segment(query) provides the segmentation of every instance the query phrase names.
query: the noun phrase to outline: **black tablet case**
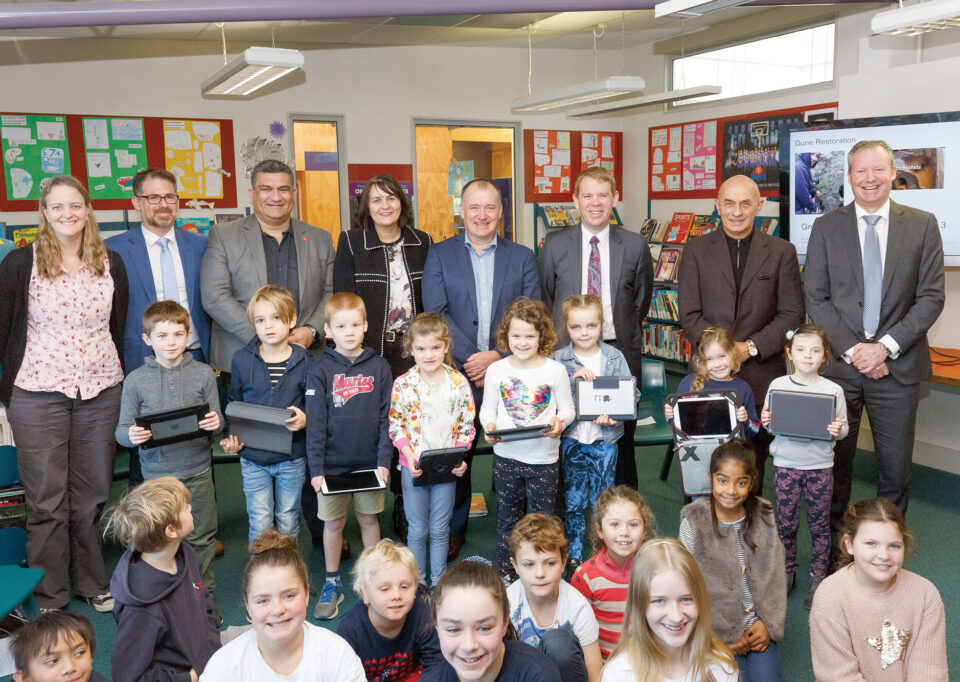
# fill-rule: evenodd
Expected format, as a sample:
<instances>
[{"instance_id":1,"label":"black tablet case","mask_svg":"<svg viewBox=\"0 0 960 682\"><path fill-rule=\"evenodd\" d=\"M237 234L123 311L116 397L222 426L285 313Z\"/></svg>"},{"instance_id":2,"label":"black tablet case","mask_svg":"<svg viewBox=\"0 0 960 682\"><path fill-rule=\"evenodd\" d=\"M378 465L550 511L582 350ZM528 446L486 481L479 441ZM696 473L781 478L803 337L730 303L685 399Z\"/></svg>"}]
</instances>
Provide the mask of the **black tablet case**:
<instances>
[{"instance_id":1,"label":"black tablet case","mask_svg":"<svg viewBox=\"0 0 960 682\"><path fill-rule=\"evenodd\" d=\"M825 427L835 419L836 400L834 395L784 390L771 390L769 396L769 408L771 412L771 424L766 430L772 434L800 440L820 440L829 441L834 439Z\"/></svg>"},{"instance_id":2,"label":"black tablet case","mask_svg":"<svg viewBox=\"0 0 960 682\"><path fill-rule=\"evenodd\" d=\"M285 421L294 415L290 409L272 407L237 401L228 403L225 412L229 420L229 431L231 435L236 435L239 441L246 447L286 454L291 453L293 433L287 428Z\"/></svg>"},{"instance_id":3,"label":"black tablet case","mask_svg":"<svg viewBox=\"0 0 960 682\"><path fill-rule=\"evenodd\" d=\"M451 471L462 462L468 449L462 448L427 450L422 452L418 465L422 472L421 476L412 479L414 487L420 487L456 481L456 477Z\"/></svg>"},{"instance_id":4,"label":"black tablet case","mask_svg":"<svg viewBox=\"0 0 960 682\"><path fill-rule=\"evenodd\" d=\"M186 417L196 416L197 422L202 421L204 415L210 411L208 403L204 403L195 405L140 414L135 419L135 423L142 428L152 429L152 425L163 422L175 422ZM175 434L158 438L152 437L147 441L138 446L144 450L202 437L210 437L211 433L198 428L183 431L183 426L175 423L170 425L176 430Z\"/></svg>"},{"instance_id":5,"label":"black tablet case","mask_svg":"<svg viewBox=\"0 0 960 682\"><path fill-rule=\"evenodd\" d=\"M533 426L499 429L488 432L488 434L499 438L504 442L509 442L513 441L537 438L541 437L549 429L549 425L537 425Z\"/></svg>"}]
</instances>

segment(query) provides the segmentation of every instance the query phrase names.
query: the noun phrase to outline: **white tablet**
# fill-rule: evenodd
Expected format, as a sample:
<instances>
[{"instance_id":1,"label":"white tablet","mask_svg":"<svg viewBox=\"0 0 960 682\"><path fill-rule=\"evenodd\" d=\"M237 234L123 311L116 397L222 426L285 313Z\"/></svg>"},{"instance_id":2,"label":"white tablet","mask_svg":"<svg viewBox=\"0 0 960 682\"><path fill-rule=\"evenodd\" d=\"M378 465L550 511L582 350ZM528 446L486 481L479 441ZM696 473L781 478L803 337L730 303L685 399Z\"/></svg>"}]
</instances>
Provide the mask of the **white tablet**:
<instances>
[{"instance_id":1,"label":"white tablet","mask_svg":"<svg viewBox=\"0 0 960 682\"><path fill-rule=\"evenodd\" d=\"M368 469L337 475L324 475L321 489L323 495L334 495L369 491L384 490L386 486L377 469Z\"/></svg>"},{"instance_id":2,"label":"white tablet","mask_svg":"<svg viewBox=\"0 0 960 682\"><path fill-rule=\"evenodd\" d=\"M736 392L724 391L686 394L674 397L673 404L674 414L673 427L687 439L706 439L722 437L728 437L740 427L736 415L738 403L730 394Z\"/></svg>"}]
</instances>

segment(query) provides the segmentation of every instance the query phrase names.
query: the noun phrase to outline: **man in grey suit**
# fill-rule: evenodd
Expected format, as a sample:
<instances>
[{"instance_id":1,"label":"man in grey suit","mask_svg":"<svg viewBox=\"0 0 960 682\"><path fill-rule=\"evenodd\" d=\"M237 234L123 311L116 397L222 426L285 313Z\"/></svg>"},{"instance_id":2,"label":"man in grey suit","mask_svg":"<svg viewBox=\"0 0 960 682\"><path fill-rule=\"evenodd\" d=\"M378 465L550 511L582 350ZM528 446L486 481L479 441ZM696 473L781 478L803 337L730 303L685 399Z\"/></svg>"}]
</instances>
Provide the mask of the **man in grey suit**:
<instances>
[{"instance_id":1,"label":"man in grey suit","mask_svg":"<svg viewBox=\"0 0 960 682\"><path fill-rule=\"evenodd\" d=\"M335 254L330 233L290 217L295 204L296 189L293 171L283 161L267 160L256 164L251 173L251 187L248 191L254 213L239 221L212 227L200 272L203 306L212 319L211 365L222 372L229 372L234 353L253 339L255 332L247 317L246 308L251 297L260 287L271 284L290 291L297 303L297 318L300 325L291 333L291 341L308 349L314 345L322 351L323 307L332 294L333 265Z\"/></svg>"},{"instance_id":2,"label":"man in grey suit","mask_svg":"<svg viewBox=\"0 0 960 682\"><path fill-rule=\"evenodd\" d=\"M851 432L835 448L834 487L831 518L836 550L840 525L850 497L850 485L861 413L865 407L870 418L876 456L877 493L906 511L909 495L910 472L920 383L931 375L930 354L926 334L941 313L945 301L942 241L934 215L893 202L888 198L896 174L892 150L884 141L858 141L848 154L848 179L855 201L815 220L808 245L805 272L806 307L813 321L825 328L833 353L833 361L822 372L844 388Z\"/></svg>"},{"instance_id":3,"label":"man in grey suit","mask_svg":"<svg viewBox=\"0 0 960 682\"><path fill-rule=\"evenodd\" d=\"M603 306L602 341L621 349L631 371L639 380L642 366L642 322L648 311L652 294L653 276L650 251L645 237L609 223L609 217L619 198L613 173L600 167L590 167L579 174L574 186L574 202L581 214L581 225L547 234L538 261L542 297L551 313L560 345L569 344L569 336L562 324L562 303L570 295L592 293L598 289ZM633 440L636 421L625 422L625 432L618 442L616 484L638 485ZM591 262L598 267L591 270Z\"/></svg>"}]
</instances>

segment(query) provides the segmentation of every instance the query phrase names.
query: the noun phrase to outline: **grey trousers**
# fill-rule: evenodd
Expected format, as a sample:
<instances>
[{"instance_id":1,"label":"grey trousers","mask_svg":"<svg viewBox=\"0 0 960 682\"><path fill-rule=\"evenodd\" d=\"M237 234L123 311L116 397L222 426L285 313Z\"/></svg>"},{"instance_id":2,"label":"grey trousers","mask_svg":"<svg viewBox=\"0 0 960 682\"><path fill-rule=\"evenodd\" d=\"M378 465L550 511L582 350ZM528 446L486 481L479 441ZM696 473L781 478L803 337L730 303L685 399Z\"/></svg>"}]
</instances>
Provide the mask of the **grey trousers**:
<instances>
[{"instance_id":1,"label":"grey trousers","mask_svg":"<svg viewBox=\"0 0 960 682\"><path fill-rule=\"evenodd\" d=\"M196 552L201 560L203 582L210 593L217 589L213 566L216 548L216 536L218 529L218 516L213 478L212 463L210 468L194 477L181 479L191 494L191 501L194 530L187 536L186 540Z\"/></svg>"},{"instance_id":2,"label":"grey trousers","mask_svg":"<svg viewBox=\"0 0 960 682\"><path fill-rule=\"evenodd\" d=\"M18 469L26 494L28 543L27 550L29 566L45 570L45 576L34 592L40 608L63 608L69 602L71 584L78 597L93 597L108 591L108 580L101 550L99 518L110 491L115 452L114 432L119 413L122 388L119 383L90 399L70 398L60 393L23 391L15 386L6 411L17 447Z\"/></svg>"}]
</instances>

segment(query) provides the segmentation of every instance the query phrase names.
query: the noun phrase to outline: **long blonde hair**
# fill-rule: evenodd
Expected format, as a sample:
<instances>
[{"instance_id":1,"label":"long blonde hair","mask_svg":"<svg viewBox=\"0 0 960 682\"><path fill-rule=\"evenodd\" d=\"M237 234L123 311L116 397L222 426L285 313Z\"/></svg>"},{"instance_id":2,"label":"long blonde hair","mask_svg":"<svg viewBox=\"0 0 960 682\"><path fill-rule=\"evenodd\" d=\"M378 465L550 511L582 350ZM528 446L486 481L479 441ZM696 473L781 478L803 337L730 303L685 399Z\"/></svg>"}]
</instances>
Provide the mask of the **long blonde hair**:
<instances>
[{"instance_id":1,"label":"long blonde hair","mask_svg":"<svg viewBox=\"0 0 960 682\"><path fill-rule=\"evenodd\" d=\"M36 242L36 261L38 273L43 277L52 279L62 274L61 262L62 256L59 242L44 212L48 196L52 189L58 186L72 187L80 193L88 212L82 235L82 239L79 254L82 262L98 277L103 276L105 270L106 248L99 232L99 227L93 212L88 191L75 177L68 175L59 175L50 179L41 191L39 206L38 230Z\"/></svg>"},{"instance_id":2,"label":"long blonde hair","mask_svg":"<svg viewBox=\"0 0 960 682\"><path fill-rule=\"evenodd\" d=\"M699 613L686 644L689 654L691 680L706 682L710 681L709 665L719 665L729 672L735 672L737 668L732 652L712 631L709 598L703 577L695 560L676 538L662 538L650 541L643 546L632 566L631 570L622 636L611 657L626 653L637 682L658 682L668 677L667 653L660 639L652 632L645 615L650 602L651 582L655 576L671 571L677 571L686 582Z\"/></svg>"},{"instance_id":3,"label":"long blonde hair","mask_svg":"<svg viewBox=\"0 0 960 682\"><path fill-rule=\"evenodd\" d=\"M692 391L702 391L709 379L709 374L704 357L708 348L715 342L730 356L731 364L731 374L736 373L740 368L740 364L736 350L735 342L730 331L722 327L710 327L703 332L697 341L693 362L696 372L695 380L691 388Z\"/></svg>"}]
</instances>

